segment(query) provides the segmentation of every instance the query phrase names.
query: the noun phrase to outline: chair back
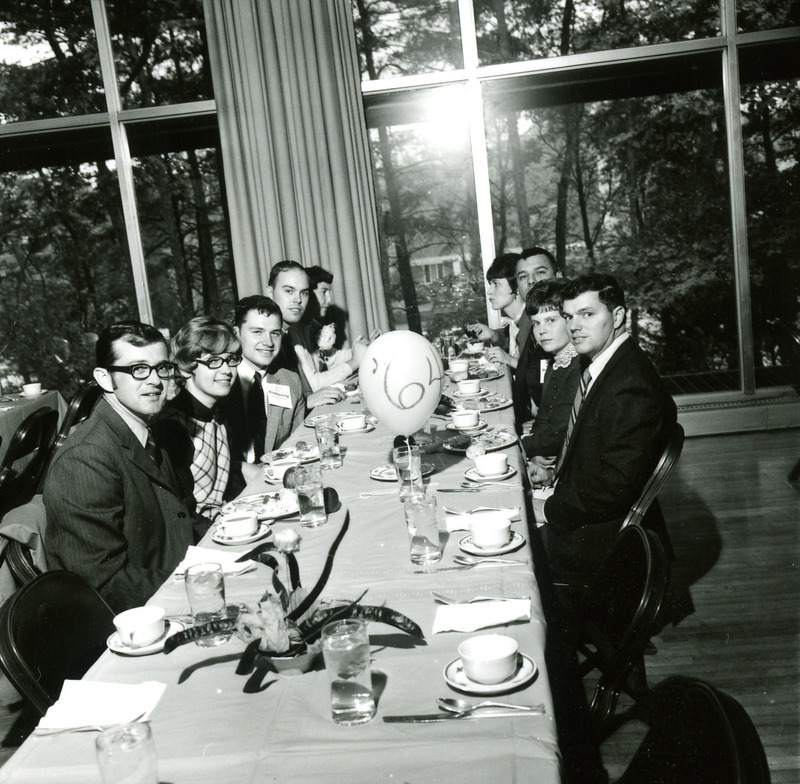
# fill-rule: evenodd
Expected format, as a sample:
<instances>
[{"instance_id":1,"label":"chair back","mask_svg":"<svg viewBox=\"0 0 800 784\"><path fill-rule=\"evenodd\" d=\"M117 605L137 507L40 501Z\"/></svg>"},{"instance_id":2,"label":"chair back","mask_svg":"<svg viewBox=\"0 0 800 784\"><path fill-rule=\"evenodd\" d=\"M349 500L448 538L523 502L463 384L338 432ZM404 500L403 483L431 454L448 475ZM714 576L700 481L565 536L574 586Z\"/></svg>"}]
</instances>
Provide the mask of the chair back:
<instances>
[{"instance_id":1,"label":"chair back","mask_svg":"<svg viewBox=\"0 0 800 784\"><path fill-rule=\"evenodd\" d=\"M606 720L614 711L619 693L623 689L637 699L647 691L643 659L643 652L664 599L669 579L668 562L662 545L656 534L639 526L631 526L621 531L613 548L605 559L580 599L577 610L583 625L581 650L587 657L582 669L583 674L598 668L601 673L591 705L591 713L596 720Z\"/></svg>"},{"instance_id":2,"label":"chair back","mask_svg":"<svg viewBox=\"0 0 800 784\"><path fill-rule=\"evenodd\" d=\"M765 753L757 732L745 710L734 698L697 679L674 676L657 685L652 691L652 699L643 718L650 728L618 784L769 784L770 775Z\"/></svg>"},{"instance_id":3,"label":"chair back","mask_svg":"<svg viewBox=\"0 0 800 784\"><path fill-rule=\"evenodd\" d=\"M659 461L641 493L624 520L621 527L623 529L628 526L641 524L647 512L671 473L682 451L684 440L684 430L680 424L676 423L666 445Z\"/></svg>"},{"instance_id":4,"label":"chair back","mask_svg":"<svg viewBox=\"0 0 800 784\"><path fill-rule=\"evenodd\" d=\"M18 427L11 440L3 460L0 476L0 515L14 507L28 502L36 492L50 458L58 421L58 412L48 407L41 407L30 414Z\"/></svg>"},{"instance_id":5,"label":"chair back","mask_svg":"<svg viewBox=\"0 0 800 784\"><path fill-rule=\"evenodd\" d=\"M102 394L102 389L93 381L81 385L74 394L70 401L62 423L55 440L53 455L61 447L74 426L84 421L91 413L97 401Z\"/></svg>"},{"instance_id":6,"label":"chair back","mask_svg":"<svg viewBox=\"0 0 800 784\"><path fill-rule=\"evenodd\" d=\"M16 507L3 516L0 526L0 549L5 545L3 562L0 566L0 575L6 568L10 573L13 585L18 588L46 570L47 566L44 544L46 524L46 512L41 494L37 494L29 502Z\"/></svg>"},{"instance_id":7,"label":"chair back","mask_svg":"<svg viewBox=\"0 0 800 784\"><path fill-rule=\"evenodd\" d=\"M104 650L107 638L114 630L113 619L114 613L97 591L78 575L66 571L56 570L39 575L12 595L0 609L0 667L13 685L41 716L57 700L65 679L80 679Z\"/></svg>"}]
</instances>

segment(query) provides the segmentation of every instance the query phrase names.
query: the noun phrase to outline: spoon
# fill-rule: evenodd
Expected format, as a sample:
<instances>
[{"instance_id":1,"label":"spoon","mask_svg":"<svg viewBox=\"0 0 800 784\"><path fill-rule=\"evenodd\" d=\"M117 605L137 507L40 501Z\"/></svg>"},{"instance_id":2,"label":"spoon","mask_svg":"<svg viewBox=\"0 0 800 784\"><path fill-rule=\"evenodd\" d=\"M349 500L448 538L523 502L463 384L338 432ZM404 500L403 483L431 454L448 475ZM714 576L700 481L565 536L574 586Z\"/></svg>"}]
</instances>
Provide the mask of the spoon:
<instances>
[{"instance_id":1,"label":"spoon","mask_svg":"<svg viewBox=\"0 0 800 784\"><path fill-rule=\"evenodd\" d=\"M529 560L521 560L507 559L496 557L490 557L474 558L467 556L456 555L453 559L455 563L467 566L475 566L484 563L493 563L509 565L527 565Z\"/></svg>"},{"instance_id":2,"label":"spoon","mask_svg":"<svg viewBox=\"0 0 800 784\"><path fill-rule=\"evenodd\" d=\"M509 488L518 488L522 485L518 483L509 483L505 481L484 481L480 482L464 482L460 487L470 489L479 489L490 486L501 486Z\"/></svg>"},{"instance_id":3,"label":"spoon","mask_svg":"<svg viewBox=\"0 0 800 784\"><path fill-rule=\"evenodd\" d=\"M443 511L448 514L460 516L463 515L468 515L485 511L514 511L518 516L519 512L519 507L512 507L480 506L470 510L460 511L451 509L445 506L443 507Z\"/></svg>"},{"instance_id":4,"label":"spoon","mask_svg":"<svg viewBox=\"0 0 800 784\"><path fill-rule=\"evenodd\" d=\"M437 698L437 704L441 709L450 712L468 715L480 708L491 707L508 709L541 714L545 712L544 704L529 706L512 704L490 701L485 701L475 704L469 702L458 698Z\"/></svg>"}]
</instances>

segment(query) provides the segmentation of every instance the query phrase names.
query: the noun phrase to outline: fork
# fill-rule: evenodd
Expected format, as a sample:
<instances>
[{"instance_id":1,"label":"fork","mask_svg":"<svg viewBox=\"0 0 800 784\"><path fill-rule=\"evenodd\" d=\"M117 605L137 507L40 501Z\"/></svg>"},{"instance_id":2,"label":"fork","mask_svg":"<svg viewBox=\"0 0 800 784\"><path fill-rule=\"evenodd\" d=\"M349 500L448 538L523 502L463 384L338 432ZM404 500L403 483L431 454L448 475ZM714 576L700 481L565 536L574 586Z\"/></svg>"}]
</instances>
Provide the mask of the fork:
<instances>
[{"instance_id":1,"label":"fork","mask_svg":"<svg viewBox=\"0 0 800 784\"><path fill-rule=\"evenodd\" d=\"M487 601L508 601L520 598L529 598L527 597L512 597L490 596L476 596L470 599L464 600L446 596L435 591L431 591L431 594L435 600L443 604L452 605L473 603Z\"/></svg>"}]
</instances>

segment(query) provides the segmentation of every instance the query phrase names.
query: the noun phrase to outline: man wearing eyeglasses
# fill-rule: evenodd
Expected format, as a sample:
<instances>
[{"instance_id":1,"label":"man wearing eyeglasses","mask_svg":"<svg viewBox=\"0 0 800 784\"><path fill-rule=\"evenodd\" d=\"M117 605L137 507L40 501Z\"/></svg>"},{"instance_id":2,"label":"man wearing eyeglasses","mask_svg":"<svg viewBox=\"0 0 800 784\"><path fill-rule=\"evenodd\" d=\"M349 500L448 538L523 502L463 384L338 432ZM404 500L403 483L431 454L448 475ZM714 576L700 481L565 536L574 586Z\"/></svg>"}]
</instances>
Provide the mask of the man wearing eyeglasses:
<instances>
[{"instance_id":1,"label":"man wearing eyeglasses","mask_svg":"<svg viewBox=\"0 0 800 784\"><path fill-rule=\"evenodd\" d=\"M88 420L73 431L53 460L44 485L44 502L47 513L45 546L49 568L74 571L93 585L116 612L145 603L184 557L188 546L197 543L211 522L195 514L193 500L183 492L169 457L156 445L148 426L166 403L166 381L174 376L177 367L169 361L166 340L156 328L137 322L119 322L106 328L97 339L94 378L104 393Z\"/></svg>"}]
</instances>

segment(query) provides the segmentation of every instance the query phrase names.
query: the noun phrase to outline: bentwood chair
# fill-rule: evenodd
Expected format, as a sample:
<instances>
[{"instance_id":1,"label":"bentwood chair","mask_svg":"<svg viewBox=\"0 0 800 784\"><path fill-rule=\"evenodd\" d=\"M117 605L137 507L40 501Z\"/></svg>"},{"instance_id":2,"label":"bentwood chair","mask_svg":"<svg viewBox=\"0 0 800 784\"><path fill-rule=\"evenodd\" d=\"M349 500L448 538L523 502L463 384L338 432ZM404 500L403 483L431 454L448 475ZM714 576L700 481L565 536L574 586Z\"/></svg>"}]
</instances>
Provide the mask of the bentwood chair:
<instances>
[{"instance_id":1,"label":"bentwood chair","mask_svg":"<svg viewBox=\"0 0 800 784\"><path fill-rule=\"evenodd\" d=\"M680 424L676 423L666 445L659 461L637 500L633 505L622 523L621 529L631 525L640 525L653 502L674 468L682 451L684 440L684 430Z\"/></svg>"},{"instance_id":2,"label":"bentwood chair","mask_svg":"<svg viewBox=\"0 0 800 784\"><path fill-rule=\"evenodd\" d=\"M41 574L14 593L0 609L0 667L11 683L39 714L43 715L58 697L65 679L80 679L105 649L105 642L114 629L113 621L114 613L97 591L78 575L66 571L56 570Z\"/></svg>"},{"instance_id":3,"label":"bentwood chair","mask_svg":"<svg viewBox=\"0 0 800 784\"><path fill-rule=\"evenodd\" d=\"M74 394L70 401L62 423L55 440L53 455L63 444L73 427L87 419L102 393L102 389L93 381L81 385Z\"/></svg>"},{"instance_id":4,"label":"bentwood chair","mask_svg":"<svg viewBox=\"0 0 800 784\"><path fill-rule=\"evenodd\" d=\"M619 696L623 690L636 700L646 697L648 690L644 661L644 649L649 639L654 622L663 602L669 579L668 562L662 545L656 534L634 524L621 531L613 548L603 562L579 601L576 610L579 627L577 642L578 651L584 658L579 670L581 677L596 669L600 673L590 706L590 715L599 725L614 714Z\"/></svg>"},{"instance_id":5,"label":"bentwood chair","mask_svg":"<svg viewBox=\"0 0 800 784\"><path fill-rule=\"evenodd\" d=\"M673 676L655 686L648 701L636 704L625 716L626 720L642 720L648 727L646 735L617 784L769 784L770 774L765 752L757 732L745 709L734 698L698 679Z\"/></svg>"},{"instance_id":6,"label":"bentwood chair","mask_svg":"<svg viewBox=\"0 0 800 784\"><path fill-rule=\"evenodd\" d=\"M10 509L28 502L37 491L50 457L58 422L58 412L48 407L41 407L30 414L19 426L11 439L0 469L0 516Z\"/></svg>"}]
</instances>

